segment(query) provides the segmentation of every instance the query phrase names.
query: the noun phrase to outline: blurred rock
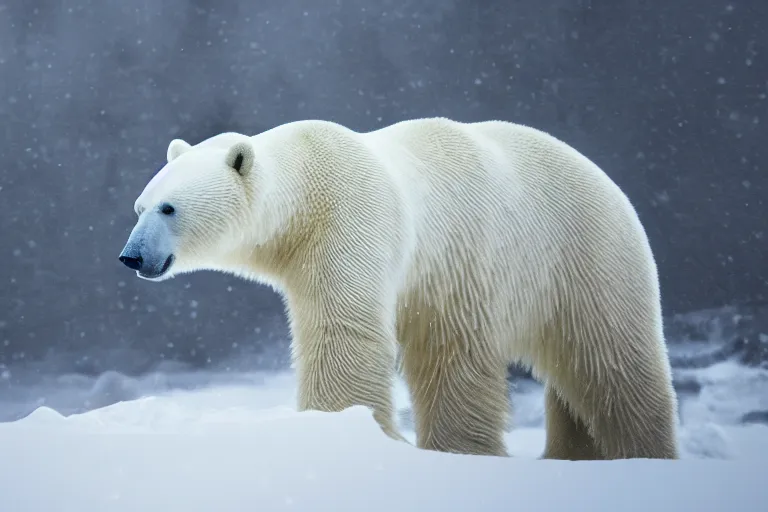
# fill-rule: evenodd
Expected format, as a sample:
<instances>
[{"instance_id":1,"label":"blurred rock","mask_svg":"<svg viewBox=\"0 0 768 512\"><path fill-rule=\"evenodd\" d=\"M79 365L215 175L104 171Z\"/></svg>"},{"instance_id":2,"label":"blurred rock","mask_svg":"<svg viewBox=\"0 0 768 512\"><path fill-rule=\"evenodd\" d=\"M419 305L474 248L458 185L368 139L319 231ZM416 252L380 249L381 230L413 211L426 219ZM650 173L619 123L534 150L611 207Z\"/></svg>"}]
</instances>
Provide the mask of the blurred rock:
<instances>
[{"instance_id":1,"label":"blurred rock","mask_svg":"<svg viewBox=\"0 0 768 512\"><path fill-rule=\"evenodd\" d=\"M755 423L762 423L768 425L768 410L764 411L752 411L746 414L742 418L742 423L746 424Z\"/></svg>"}]
</instances>

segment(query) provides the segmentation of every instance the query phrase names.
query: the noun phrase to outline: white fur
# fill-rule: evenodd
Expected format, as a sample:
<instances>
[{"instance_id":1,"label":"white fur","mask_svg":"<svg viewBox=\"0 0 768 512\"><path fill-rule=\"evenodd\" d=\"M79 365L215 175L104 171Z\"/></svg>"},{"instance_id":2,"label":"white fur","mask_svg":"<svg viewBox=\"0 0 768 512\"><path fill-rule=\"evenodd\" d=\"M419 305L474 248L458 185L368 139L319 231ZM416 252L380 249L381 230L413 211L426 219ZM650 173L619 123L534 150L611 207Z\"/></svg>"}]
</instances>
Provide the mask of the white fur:
<instances>
[{"instance_id":1,"label":"white fur","mask_svg":"<svg viewBox=\"0 0 768 512\"><path fill-rule=\"evenodd\" d=\"M414 404L419 447L467 453L504 455L502 436L507 414L506 365L511 362L527 363L548 386L548 458L676 457L675 401L663 336L656 266L643 228L628 199L598 166L566 144L536 129L498 121L465 124L443 119L405 121L370 133L358 133L328 121L305 121L287 124L250 138L237 134L223 134L191 147L175 140L169 145L167 175L146 189L136 202L137 212L167 200L179 204L177 255L171 273L214 268L270 283L286 296L299 384L299 407L336 411L355 404L369 405L386 433L399 438L392 420L391 388L397 347ZM253 149L253 165L242 177L228 165L228 149L245 140Z\"/></svg>"}]
</instances>

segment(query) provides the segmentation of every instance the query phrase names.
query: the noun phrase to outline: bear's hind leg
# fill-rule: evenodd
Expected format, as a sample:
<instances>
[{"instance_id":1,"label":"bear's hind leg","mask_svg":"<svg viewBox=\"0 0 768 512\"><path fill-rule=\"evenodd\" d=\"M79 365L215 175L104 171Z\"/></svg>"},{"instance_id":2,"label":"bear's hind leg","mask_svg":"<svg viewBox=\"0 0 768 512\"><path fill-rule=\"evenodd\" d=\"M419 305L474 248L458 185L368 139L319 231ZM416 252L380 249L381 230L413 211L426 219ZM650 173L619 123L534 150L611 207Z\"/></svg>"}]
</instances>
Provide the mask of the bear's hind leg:
<instances>
[{"instance_id":1,"label":"bear's hind leg","mask_svg":"<svg viewBox=\"0 0 768 512\"><path fill-rule=\"evenodd\" d=\"M417 446L422 449L465 454L507 456L503 435L509 409L509 401L505 367L499 363L500 359L492 357L491 353L478 346L476 340L469 341L450 339L435 335L439 329L434 328L426 340L415 340L403 344L403 372L409 388L413 408L417 437Z\"/></svg>"},{"instance_id":2,"label":"bear's hind leg","mask_svg":"<svg viewBox=\"0 0 768 512\"><path fill-rule=\"evenodd\" d=\"M573 416L567 405L560 397L556 389L548 383L545 394L546 430L546 446L542 458L549 459L572 460L598 460L604 458L595 445L594 440L590 434L586 425L578 418Z\"/></svg>"},{"instance_id":3,"label":"bear's hind leg","mask_svg":"<svg viewBox=\"0 0 768 512\"><path fill-rule=\"evenodd\" d=\"M616 330L606 328L584 330L594 336L592 340L574 339L560 353L565 356L549 373L549 382L560 391L560 396L589 428L604 459L646 458L671 459L678 458L676 423L676 398L671 385L671 375L660 340L646 327L635 325Z\"/></svg>"}]
</instances>

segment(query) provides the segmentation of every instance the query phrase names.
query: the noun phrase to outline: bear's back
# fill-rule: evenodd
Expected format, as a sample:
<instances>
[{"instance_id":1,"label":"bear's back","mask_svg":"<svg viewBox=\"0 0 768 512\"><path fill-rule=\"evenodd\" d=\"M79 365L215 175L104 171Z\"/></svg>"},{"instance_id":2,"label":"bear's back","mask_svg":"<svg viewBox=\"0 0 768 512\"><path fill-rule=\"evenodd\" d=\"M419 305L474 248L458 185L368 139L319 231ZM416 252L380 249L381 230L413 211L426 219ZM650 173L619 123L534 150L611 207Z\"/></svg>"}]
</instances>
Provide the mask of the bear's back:
<instances>
[{"instance_id":1,"label":"bear's back","mask_svg":"<svg viewBox=\"0 0 768 512\"><path fill-rule=\"evenodd\" d=\"M613 194L612 183L593 163L566 144L538 130L521 125L499 121L463 123L441 118L405 121L368 133L360 134L400 188L414 210L418 228L426 234L438 253L457 243L457 238L472 237L480 249L496 247L499 239L510 236L534 243L533 229L541 233L534 239L548 244L552 240L543 240L541 232L546 232L548 237L564 236L565 225L559 225L559 219L571 216L574 209L587 213L582 204L598 201L598 196Z\"/></svg>"},{"instance_id":2,"label":"bear's back","mask_svg":"<svg viewBox=\"0 0 768 512\"><path fill-rule=\"evenodd\" d=\"M469 265L499 279L503 276L536 276L540 284L516 282L522 289L544 288L554 269L566 265L596 263L617 239L634 246L633 252L645 256L644 235L628 199L601 169L571 146L537 129L503 121L463 123L441 118L406 121L363 135L400 187L414 213L417 253L414 261L416 274L431 272L447 264L446 254L451 254L450 266ZM442 268L438 273L450 276L451 268ZM578 252L583 260L575 263L572 255ZM584 248L584 240L590 240L592 249Z\"/></svg>"}]
</instances>

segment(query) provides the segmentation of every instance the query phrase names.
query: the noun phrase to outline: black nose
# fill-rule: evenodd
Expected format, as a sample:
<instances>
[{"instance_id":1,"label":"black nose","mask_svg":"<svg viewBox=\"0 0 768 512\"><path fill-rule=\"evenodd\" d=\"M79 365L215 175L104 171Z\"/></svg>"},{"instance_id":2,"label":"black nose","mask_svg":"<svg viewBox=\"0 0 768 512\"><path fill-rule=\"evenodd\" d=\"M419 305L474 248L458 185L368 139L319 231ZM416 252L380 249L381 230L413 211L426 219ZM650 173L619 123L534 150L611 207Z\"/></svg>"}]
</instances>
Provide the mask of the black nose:
<instances>
[{"instance_id":1,"label":"black nose","mask_svg":"<svg viewBox=\"0 0 768 512\"><path fill-rule=\"evenodd\" d=\"M124 255L120 255L119 259L122 263L131 269L136 271L140 271L142 267L143 260L140 255L134 256Z\"/></svg>"}]
</instances>

